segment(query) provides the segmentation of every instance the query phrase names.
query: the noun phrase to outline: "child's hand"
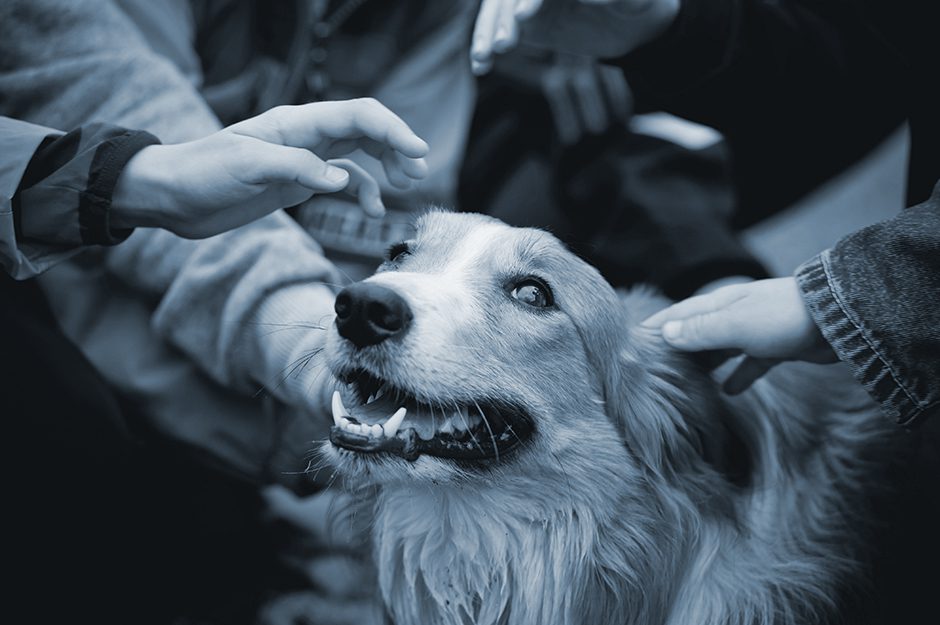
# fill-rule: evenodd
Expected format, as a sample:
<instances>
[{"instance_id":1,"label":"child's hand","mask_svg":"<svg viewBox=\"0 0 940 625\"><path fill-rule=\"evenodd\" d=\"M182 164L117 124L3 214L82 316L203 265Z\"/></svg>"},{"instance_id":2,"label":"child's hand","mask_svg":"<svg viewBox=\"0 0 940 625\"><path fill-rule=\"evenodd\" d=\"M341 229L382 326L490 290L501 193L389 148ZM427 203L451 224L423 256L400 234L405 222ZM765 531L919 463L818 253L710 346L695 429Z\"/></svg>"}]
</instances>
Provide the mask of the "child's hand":
<instances>
[{"instance_id":1,"label":"child's hand","mask_svg":"<svg viewBox=\"0 0 940 625\"><path fill-rule=\"evenodd\" d=\"M818 363L837 362L836 356L821 334L805 306L795 279L790 277L764 280L723 287L710 293L689 298L658 313L643 322L643 326L661 330L663 339L673 347L684 351L729 350L743 352L747 356L725 382L725 390L730 393L741 392L778 362L789 360L800 360Z\"/></svg>"},{"instance_id":2,"label":"child's hand","mask_svg":"<svg viewBox=\"0 0 940 625\"><path fill-rule=\"evenodd\" d=\"M423 158L429 147L398 117L372 98L339 102L321 102L298 106L282 106L228 127L200 140L179 144L147 146L132 158L121 174L112 199L111 220L114 227L148 226L165 228L190 239L208 237L245 224L278 209L301 203L316 193L331 193L346 189L356 195L365 213L376 216L384 213L377 181L351 161L328 160L360 149L381 161L390 183L404 187L428 173Z\"/></svg>"}]
</instances>

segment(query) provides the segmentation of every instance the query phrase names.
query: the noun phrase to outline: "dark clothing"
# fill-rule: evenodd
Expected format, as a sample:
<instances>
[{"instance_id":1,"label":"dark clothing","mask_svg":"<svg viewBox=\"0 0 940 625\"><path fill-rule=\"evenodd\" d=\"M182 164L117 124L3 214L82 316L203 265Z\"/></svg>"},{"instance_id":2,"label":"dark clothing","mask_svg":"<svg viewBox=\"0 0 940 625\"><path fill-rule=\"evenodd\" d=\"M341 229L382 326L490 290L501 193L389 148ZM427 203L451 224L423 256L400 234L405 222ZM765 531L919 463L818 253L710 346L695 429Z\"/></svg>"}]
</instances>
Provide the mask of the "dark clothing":
<instances>
[{"instance_id":1,"label":"dark clothing","mask_svg":"<svg viewBox=\"0 0 940 625\"><path fill-rule=\"evenodd\" d=\"M785 2L766 0L683 0L678 18L663 37L619 61L637 92L651 105L716 128L725 135L734 153L735 181L746 217L754 222L767 210L783 207L854 162L905 120L909 120L912 137L908 205L925 202L940 174L940 90L936 89L940 63L940 38L936 33L940 4L913 0L797 0Z\"/></svg>"},{"instance_id":2,"label":"dark clothing","mask_svg":"<svg viewBox=\"0 0 940 625\"><path fill-rule=\"evenodd\" d=\"M911 203L922 203L893 219L856 232L797 270L797 277L812 316L835 351L890 416L905 426L940 410L940 198L927 199L940 176L940 92L936 85L940 70L939 4L932 2L872 0L862 1L685 0L676 22L661 40L619 61L631 77L659 107L712 126L725 133L733 152L736 184L745 209L760 203L789 202L854 161L899 123L908 119L912 136L908 196Z\"/></svg>"},{"instance_id":3,"label":"dark clothing","mask_svg":"<svg viewBox=\"0 0 940 625\"><path fill-rule=\"evenodd\" d=\"M539 78L551 67L551 60L530 60L518 54L500 59L494 71L479 80L479 94L460 178L458 204L461 210L485 212L515 226L534 226L548 229L597 269L616 287L627 287L640 283L653 284L674 300L687 297L712 280L731 275L767 278L767 271L740 242L731 227L735 206L728 164L727 146L720 142L705 148L693 149L665 139L634 132L627 124L615 123L602 134L586 134L574 145L564 145L555 133L545 131L555 124Z\"/></svg>"}]
</instances>

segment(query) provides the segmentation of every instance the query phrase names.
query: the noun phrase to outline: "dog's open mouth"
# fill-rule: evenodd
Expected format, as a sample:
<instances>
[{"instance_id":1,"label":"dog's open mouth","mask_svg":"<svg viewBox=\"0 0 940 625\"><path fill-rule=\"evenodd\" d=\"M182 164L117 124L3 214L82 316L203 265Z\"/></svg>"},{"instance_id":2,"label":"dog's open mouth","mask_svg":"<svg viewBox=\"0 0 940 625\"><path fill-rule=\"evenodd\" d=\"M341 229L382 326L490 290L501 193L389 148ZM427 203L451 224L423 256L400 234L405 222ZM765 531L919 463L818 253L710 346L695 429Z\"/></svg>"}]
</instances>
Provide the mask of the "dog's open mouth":
<instances>
[{"instance_id":1,"label":"dog's open mouth","mask_svg":"<svg viewBox=\"0 0 940 625\"><path fill-rule=\"evenodd\" d=\"M333 445L358 452L394 454L412 461L422 454L458 460L480 460L497 459L511 452L531 436L533 429L531 419L524 410L505 402L484 400L467 403L448 401L422 402L406 391L396 387L364 370L354 370L338 377L348 385L352 398L347 409L338 390L334 393L332 406L334 423L329 437Z\"/></svg>"}]
</instances>

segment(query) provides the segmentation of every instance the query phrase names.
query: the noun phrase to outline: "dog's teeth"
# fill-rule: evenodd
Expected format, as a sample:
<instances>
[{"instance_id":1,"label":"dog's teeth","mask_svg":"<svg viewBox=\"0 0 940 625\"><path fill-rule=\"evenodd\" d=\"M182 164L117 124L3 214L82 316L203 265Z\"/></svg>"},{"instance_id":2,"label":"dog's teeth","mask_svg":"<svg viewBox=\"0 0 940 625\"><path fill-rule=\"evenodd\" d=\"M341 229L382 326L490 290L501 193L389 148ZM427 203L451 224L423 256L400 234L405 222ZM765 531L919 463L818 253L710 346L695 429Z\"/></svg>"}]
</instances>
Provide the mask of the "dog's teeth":
<instances>
[{"instance_id":1,"label":"dog's teeth","mask_svg":"<svg viewBox=\"0 0 940 625\"><path fill-rule=\"evenodd\" d=\"M373 394L370 394L366 402L367 404L373 402L376 398L377 397Z\"/></svg>"},{"instance_id":2,"label":"dog's teeth","mask_svg":"<svg viewBox=\"0 0 940 625\"><path fill-rule=\"evenodd\" d=\"M370 428L369 435L376 438L383 436L384 430L382 426L378 424L373 424Z\"/></svg>"},{"instance_id":3,"label":"dog's teeth","mask_svg":"<svg viewBox=\"0 0 940 625\"><path fill-rule=\"evenodd\" d=\"M386 437L391 438L395 437L407 411L405 407L401 407L381 426Z\"/></svg>"},{"instance_id":4,"label":"dog's teeth","mask_svg":"<svg viewBox=\"0 0 940 625\"><path fill-rule=\"evenodd\" d=\"M382 397L385 393L386 391L386 387L384 383L375 393L374 395L374 399L378 399Z\"/></svg>"},{"instance_id":5,"label":"dog's teeth","mask_svg":"<svg viewBox=\"0 0 940 625\"><path fill-rule=\"evenodd\" d=\"M339 391L334 391L332 398L332 410L334 422L335 425L340 426L341 424L341 419L349 414L344 405Z\"/></svg>"}]
</instances>

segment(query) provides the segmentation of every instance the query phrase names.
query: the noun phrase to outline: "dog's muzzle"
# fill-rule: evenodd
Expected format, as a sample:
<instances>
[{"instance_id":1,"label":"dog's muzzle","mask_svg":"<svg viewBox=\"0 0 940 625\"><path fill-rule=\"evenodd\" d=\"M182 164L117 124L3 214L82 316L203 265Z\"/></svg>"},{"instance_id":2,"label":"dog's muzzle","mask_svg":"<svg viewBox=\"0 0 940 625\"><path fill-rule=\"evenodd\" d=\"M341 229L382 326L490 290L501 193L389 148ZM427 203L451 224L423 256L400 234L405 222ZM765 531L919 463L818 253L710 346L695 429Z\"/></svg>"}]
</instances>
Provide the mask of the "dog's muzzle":
<instances>
[{"instance_id":1,"label":"dog's muzzle","mask_svg":"<svg viewBox=\"0 0 940 625\"><path fill-rule=\"evenodd\" d=\"M336 324L339 334L359 348L377 344L392 337L400 336L406 333L413 318L412 312L406 301L396 292L386 287L368 282L358 282L345 288L337 295L334 307L336 314Z\"/></svg>"}]
</instances>

